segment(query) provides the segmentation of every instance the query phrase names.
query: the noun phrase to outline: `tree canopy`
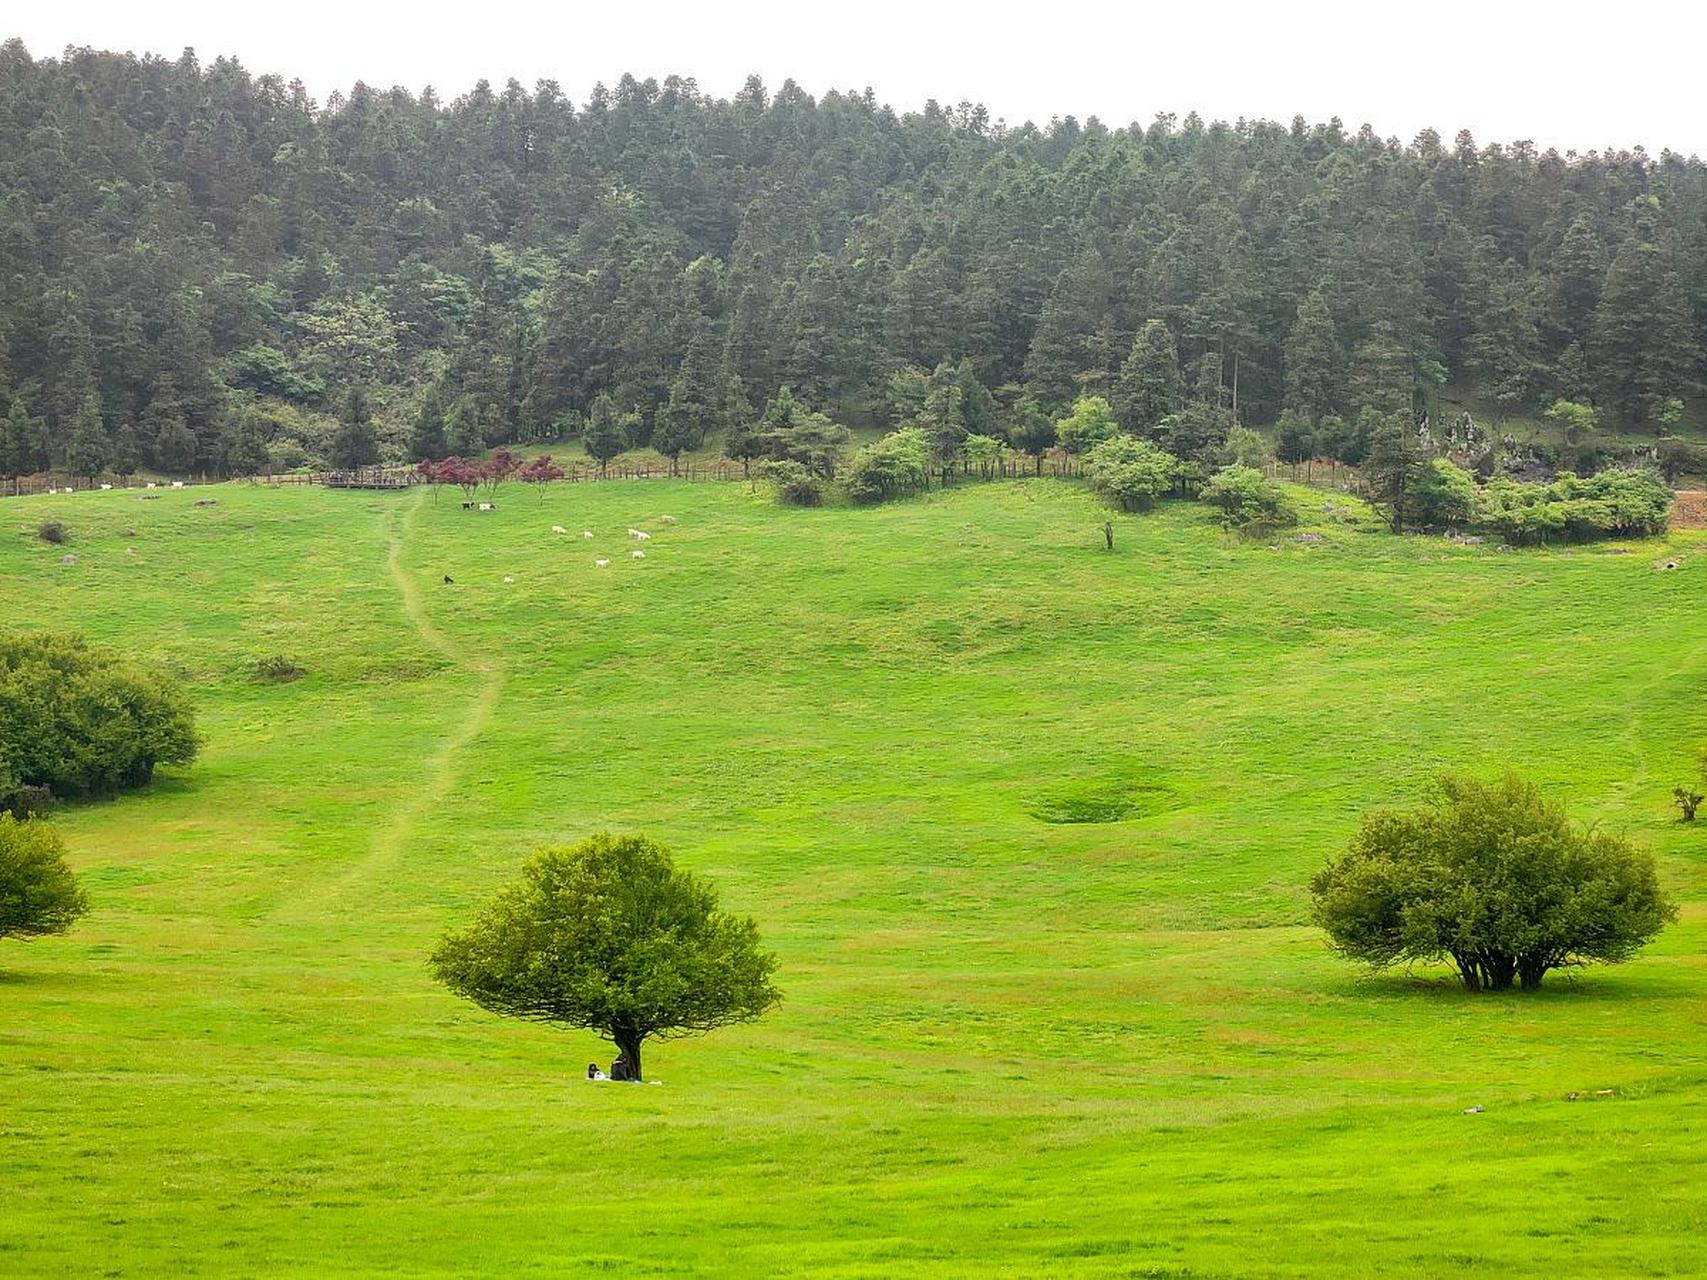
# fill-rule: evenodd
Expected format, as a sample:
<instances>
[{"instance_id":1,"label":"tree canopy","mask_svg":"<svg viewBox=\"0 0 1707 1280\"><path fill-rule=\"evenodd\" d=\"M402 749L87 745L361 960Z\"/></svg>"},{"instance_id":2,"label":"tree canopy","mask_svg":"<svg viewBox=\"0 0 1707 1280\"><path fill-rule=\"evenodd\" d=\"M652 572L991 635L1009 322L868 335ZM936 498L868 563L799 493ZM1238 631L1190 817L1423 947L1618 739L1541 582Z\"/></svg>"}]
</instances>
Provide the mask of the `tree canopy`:
<instances>
[{"instance_id":1,"label":"tree canopy","mask_svg":"<svg viewBox=\"0 0 1707 1280\"><path fill-rule=\"evenodd\" d=\"M0 636L0 807L10 806L24 790L45 790L61 798L103 796L148 782L160 764L185 764L193 760L199 747L191 705L169 673L89 644L77 635L36 634Z\"/></svg>"},{"instance_id":2,"label":"tree canopy","mask_svg":"<svg viewBox=\"0 0 1707 1280\"><path fill-rule=\"evenodd\" d=\"M9 812L0 811L0 937L32 937L65 932L87 909L86 899L65 861L63 842L50 824L40 819L19 819Z\"/></svg>"},{"instance_id":3,"label":"tree canopy","mask_svg":"<svg viewBox=\"0 0 1707 1280\"><path fill-rule=\"evenodd\" d=\"M1653 857L1621 837L1572 825L1562 805L1546 800L1534 785L1510 774L1493 783L1449 776L1442 779L1430 803L1409 810L1379 811L1366 816L1349 846L1313 877L1314 918L1342 954L1378 968L1451 959L1469 990L1539 987L1546 973L1559 968L1629 960L1677 915L1658 882Z\"/></svg>"},{"instance_id":4,"label":"tree canopy","mask_svg":"<svg viewBox=\"0 0 1707 1280\"><path fill-rule=\"evenodd\" d=\"M613 1042L637 1074L644 1040L692 1035L758 1017L781 999L771 980L776 957L760 947L755 921L720 910L715 890L705 880L675 865L666 847L643 836L598 834L576 845L540 848L524 865L520 879L500 891L466 929L447 934L431 956L433 972L450 990L498 1014L592 1030Z\"/></svg>"}]
</instances>

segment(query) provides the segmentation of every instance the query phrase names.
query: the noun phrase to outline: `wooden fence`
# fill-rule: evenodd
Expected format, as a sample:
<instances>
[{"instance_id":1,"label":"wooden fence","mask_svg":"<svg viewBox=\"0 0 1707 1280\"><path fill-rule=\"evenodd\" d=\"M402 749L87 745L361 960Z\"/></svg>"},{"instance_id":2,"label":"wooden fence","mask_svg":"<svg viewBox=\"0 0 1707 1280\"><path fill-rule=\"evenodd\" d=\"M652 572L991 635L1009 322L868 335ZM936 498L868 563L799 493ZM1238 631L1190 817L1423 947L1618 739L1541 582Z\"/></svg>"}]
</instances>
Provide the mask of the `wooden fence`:
<instances>
[{"instance_id":1,"label":"wooden fence","mask_svg":"<svg viewBox=\"0 0 1707 1280\"><path fill-rule=\"evenodd\" d=\"M1343 491L1355 490L1360 480L1356 468L1332 459L1326 460L1311 460L1295 463L1272 461L1264 465L1263 470L1267 478L1284 480L1288 482Z\"/></svg>"},{"instance_id":2,"label":"wooden fence","mask_svg":"<svg viewBox=\"0 0 1707 1280\"><path fill-rule=\"evenodd\" d=\"M580 459L562 463L565 483L676 478L694 482L751 480L757 469L729 459L683 461L673 472L666 462L615 464L602 468L594 461ZM60 473L40 473L0 479L0 497L93 490L160 489L215 483L221 478L203 474L170 481L134 476L73 477ZM405 490L424 481L413 467L379 467L348 471L297 471L241 477L242 482L273 487L302 485L365 490ZM1010 455L982 465L966 461L932 471L932 486L949 485L961 480L1021 479L1034 477L1081 478L1084 470L1077 459L1058 453L1044 457L1040 463L1026 455Z\"/></svg>"}]
</instances>

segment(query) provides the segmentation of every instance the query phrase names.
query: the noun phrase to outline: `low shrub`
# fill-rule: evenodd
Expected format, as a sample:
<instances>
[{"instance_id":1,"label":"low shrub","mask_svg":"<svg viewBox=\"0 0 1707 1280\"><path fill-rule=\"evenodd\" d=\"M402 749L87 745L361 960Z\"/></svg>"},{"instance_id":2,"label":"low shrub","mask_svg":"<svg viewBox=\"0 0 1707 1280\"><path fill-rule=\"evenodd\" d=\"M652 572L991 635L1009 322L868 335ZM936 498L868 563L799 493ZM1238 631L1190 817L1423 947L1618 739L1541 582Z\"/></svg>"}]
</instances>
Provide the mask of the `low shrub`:
<instances>
[{"instance_id":1,"label":"low shrub","mask_svg":"<svg viewBox=\"0 0 1707 1280\"><path fill-rule=\"evenodd\" d=\"M1219 509L1223 526L1243 532L1257 533L1298 524L1299 516L1297 509L1285 492L1254 468L1232 464L1219 470L1201 489L1199 499Z\"/></svg>"},{"instance_id":2,"label":"low shrub","mask_svg":"<svg viewBox=\"0 0 1707 1280\"><path fill-rule=\"evenodd\" d=\"M799 462L791 460L772 460L761 464L759 475L771 485L779 501L786 505L805 507L820 507L824 501L825 483L823 478Z\"/></svg>"},{"instance_id":3,"label":"low shrub","mask_svg":"<svg viewBox=\"0 0 1707 1280\"><path fill-rule=\"evenodd\" d=\"M37 535L40 540L55 545L62 545L70 540L70 532L67 526L61 521L57 519L47 519L38 524Z\"/></svg>"},{"instance_id":4,"label":"low shrub","mask_svg":"<svg viewBox=\"0 0 1707 1280\"><path fill-rule=\"evenodd\" d=\"M259 682L276 684L292 682L303 677L306 673L293 659L283 655L275 655L257 660L255 667L255 677Z\"/></svg>"}]
</instances>

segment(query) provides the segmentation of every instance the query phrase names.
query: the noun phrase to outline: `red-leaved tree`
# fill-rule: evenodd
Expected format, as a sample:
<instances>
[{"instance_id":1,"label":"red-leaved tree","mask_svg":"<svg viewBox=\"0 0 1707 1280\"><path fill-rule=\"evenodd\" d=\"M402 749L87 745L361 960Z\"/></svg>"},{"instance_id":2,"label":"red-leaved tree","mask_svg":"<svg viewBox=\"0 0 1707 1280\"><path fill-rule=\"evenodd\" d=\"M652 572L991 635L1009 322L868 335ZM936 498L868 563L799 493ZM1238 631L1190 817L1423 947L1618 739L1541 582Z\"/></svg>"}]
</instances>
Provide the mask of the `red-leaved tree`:
<instances>
[{"instance_id":1,"label":"red-leaved tree","mask_svg":"<svg viewBox=\"0 0 1707 1280\"><path fill-rule=\"evenodd\" d=\"M497 488L514 475L520 462L517 455L505 448L499 447L479 469L481 481L485 484L489 496L495 495Z\"/></svg>"},{"instance_id":2,"label":"red-leaved tree","mask_svg":"<svg viewBox=\"0 0 1707 1280\"><path fill-rule=\"evenodd\" d=\"M515 479L534 485L542 502L550 483L564 479L565 475L563 468L555 464L550 455L542 454L522 465L515 473Z\"/></svg>"},{"instance_id":3,"label":"red-leaved tree","mask_svg":"<svg viewBox=\"0 0 1707 1280\"><path fill-rule=\"evenodd\" d=\"M438 473L441 477L441 483L449 483L459 486L467 499L473 500L483 480L483 469L459 456L451 455L437 464Z\"/></svg>"}]
</instances>

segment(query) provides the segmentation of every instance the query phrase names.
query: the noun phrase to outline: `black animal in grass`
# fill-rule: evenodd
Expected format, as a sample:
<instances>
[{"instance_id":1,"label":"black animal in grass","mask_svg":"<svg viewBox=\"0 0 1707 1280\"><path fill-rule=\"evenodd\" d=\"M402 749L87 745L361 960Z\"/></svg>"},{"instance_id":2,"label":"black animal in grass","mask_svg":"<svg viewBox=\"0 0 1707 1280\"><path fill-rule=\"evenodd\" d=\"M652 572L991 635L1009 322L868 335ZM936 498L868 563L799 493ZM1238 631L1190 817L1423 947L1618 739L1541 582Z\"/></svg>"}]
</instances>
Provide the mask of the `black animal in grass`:
<instances>
[{"instance_id":1,"label":"black animal in grass","mask_svg":"<svg viewBox=\"0 0 1707 1280\"><path fill-rule=\"evenodd\" d=\"M443 577L443 584L450 585L454 584L454 580L450 575L446 574Z\"/></svg>"}]
</instances>

